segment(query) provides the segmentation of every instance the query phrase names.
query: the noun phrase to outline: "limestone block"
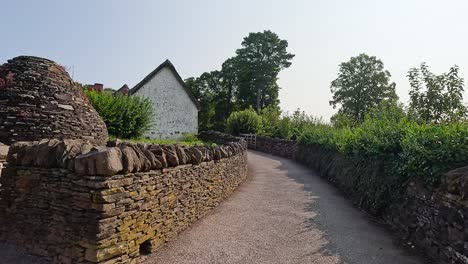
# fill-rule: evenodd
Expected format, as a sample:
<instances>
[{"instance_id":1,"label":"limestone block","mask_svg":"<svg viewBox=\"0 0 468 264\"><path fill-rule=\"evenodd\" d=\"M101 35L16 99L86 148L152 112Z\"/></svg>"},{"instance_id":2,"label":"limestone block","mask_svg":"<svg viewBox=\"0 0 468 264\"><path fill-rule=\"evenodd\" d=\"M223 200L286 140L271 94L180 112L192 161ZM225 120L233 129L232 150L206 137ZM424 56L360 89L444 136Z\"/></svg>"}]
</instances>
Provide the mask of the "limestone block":
<instances>
[{"instance_id":1,"label":"limestone block","mask_svg":"<svg viewBox=\"0 0 468 264\"><path fill-rule=\"evenodd\" d=\"M75 160L75 172L80 175L99 175L110 176L115 174L123 170L122 157L122 153L120 149L116 147L110 148L103 148L84 154L77 156Z\"/></svg>"}]
</instances>

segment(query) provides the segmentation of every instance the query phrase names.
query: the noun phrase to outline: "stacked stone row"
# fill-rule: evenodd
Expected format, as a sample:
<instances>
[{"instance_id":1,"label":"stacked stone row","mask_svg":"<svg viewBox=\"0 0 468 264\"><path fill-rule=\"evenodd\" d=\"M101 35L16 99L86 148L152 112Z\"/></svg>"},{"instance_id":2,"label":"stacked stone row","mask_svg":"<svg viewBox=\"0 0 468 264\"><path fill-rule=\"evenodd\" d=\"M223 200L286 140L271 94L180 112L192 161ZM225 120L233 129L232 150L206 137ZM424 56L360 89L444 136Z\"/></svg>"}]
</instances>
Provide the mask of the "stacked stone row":
<instances>
[{"instance_id":1,"label":"stacked stone row","mask_svg":"<svg viewBox=\"0 0 468 264\"><path fill-rule=\"evenodd\" d=\"M52 263L70 264L75 263L102 263L111 264L138 263L140 252L153 252L192 223L203 216L233 192L247 177L247 161L245 141L231 142L217 147L140 144L112 141L106 146L98 147L81 140L43 140L12 144L7 158L8 164L0 181L4 185L0 193L0 240L15 244L26 252L45 257Z\"/></svg>"},{"instance_id":2,"label":"stacked stone row","mask_svg":"<svg viewBox=\"0 0 468 264\"><path fill-rule=\"evenodd\" d=\"M298 148L296 141L292 140L279 139L275 138L268 137L262 136L256 136L256 149L260 151L287 158L294 159Z\"/></svg>"},{"instance_id":3,"label":"stacked stone row","mask_svg":"<svg viewBox=\"0 0 468 264\"><path fill-rule=\"evenodd\" d=\"M468 223L467 219L468 215L468 165L451 171L443 175L441 185L433 191L416 182L410 183L402 199L397 203L385 214L384 218L400 235L423 251L438 263L451 264L451 263L464 264L468 264Z\"/></svg>"},{"instance_id":4,"label":"stacked stone row","mask_svg":"<svg viewBox=\"0 0 468 264\"><path fill-rule=\"evenodd\" d=\"M107 217L98 224L96 236L99 240L81 244L85 249L85 259L91 262L99 263L109 261L113 263L127 263L128 260L137 258L141 252L147 253L153 252L162 246L165 242L173 239L184 229L215 207L235 190L237 186L246 179L246 153L241 153L237 155L216 161L204 162L198 165L180 165L174 168L101 177L106 179L93 189L92 207L99 211L100 215ZM91 184L88 180L86 184Z\"/></svg>"},{"instance_id":5,"label":"stacked stone row","mask_svg":"<svg viewBox=\"0 0 468 264\"><path fill-rule=\"evenodd\" d=\"M217 131L202 131L198 136L200 139L206 142L213 142L220 145L231 142L245 142L242 138L233 136L229 134L224 133Z\"/></svg>"},{"instance_id":6,"label":"stacked stone row","mask_svg":"<svg viewBox=\"0 0 468 264\"><path fill-rule=\"evenodd\" d=\"M139 144L119 141L108 142L108 146L102 147L96 147L86 141L78 140L61 140L53 139L31 142L20 142L12 145L8 160L11 165L30 167L55 168L61 168L66 169L79 175L104 175L108 176L120 173L128 173L143 172L188 164L196 165L205 162L231 157L246 150L246 145L244 141L235 142L231 142L218 146L213 147L203 146L194 146L188 147L180 145Z\"/></svg>"}]
</instances>

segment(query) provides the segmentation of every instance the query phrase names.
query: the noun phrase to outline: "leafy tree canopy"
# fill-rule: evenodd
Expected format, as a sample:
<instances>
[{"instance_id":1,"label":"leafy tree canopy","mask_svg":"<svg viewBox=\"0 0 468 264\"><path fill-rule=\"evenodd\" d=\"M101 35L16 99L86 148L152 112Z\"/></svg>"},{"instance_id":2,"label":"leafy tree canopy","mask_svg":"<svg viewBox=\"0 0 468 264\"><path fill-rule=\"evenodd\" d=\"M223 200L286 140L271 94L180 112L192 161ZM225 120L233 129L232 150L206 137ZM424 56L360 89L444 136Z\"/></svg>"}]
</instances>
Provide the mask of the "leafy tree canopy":
<instances>
[{"instance_id":1,"label":"leafy tree canopy","mask_svg":"<svg viewBox=\"0 0 468 264\"><path fill-rule=\"evenodd\" d=\"M295 56L287 51L288 42L279 38L274 32L267 30L262 32L251 33L242 41L242 47L236 51L237 57L239 100L240 107L245 108L251 106L256 106L257 113L267 106L277 106L279 103L278 95L279 87L277 83L277 76L282 69L287 68L291 65L291 61Z\"/></svg>"},{"instance_id":2,"label":"leafy tree canopy","mask_svg":"<svg viewBox=\"0 0 468 264\"><path fill-rule=\"evenodd\" d=\"M458 76L459 68L456 66L450 68L449 72L440 75L436 75L430 72L426 64L422 63L420 68L413 68L409 70L408 76L411 86L410 95L409 114L417 120L421 122L430 123L440 123L460 120L465 117L467 110L462 101L464 88L464 79Z\"/></svg>"},{"instance_id":3,"label":"leafy tree canopy","mask_svg":"<svg viewBox=\"0 0 468 264\"><path fill-rule=\"evenodd\" d=\"M236 81L237 77L236 73L236 69L234 65L234 58L230 58L224 62L221 71L204 72L199 78L189 78L185 81L187 86L198 100L201 106L201 109L199 113L199 125L201 130L224 130L225 121L230 114L235 108L237 86Z\"/></svg>"},{"instance_id":4,"label":"leafy tree canopy","mask_svg":"<svg viewBox=\"0 0 468 264\"><path fill-rule=\"evenodd\" d=\"M282 40L274 33L270 31L263 32L251 33L246 37L242 43L242 48L238 49L235 56L226 60L222 65L221 70L208 72L203 73L199 78L187 78L186 83L200 103L201 109L199 116L200 129L204 130L208 129L221 130L225 129L226 120L232 112L249 108L255 106L258 113L263 109L268 107L275 108L279 108L277 76L281 70L290 66L293 55L286 51L288 44L286 40Z\"/></svg>"},{"instance_id":5,"label":"leafy tree canopy","mask_svg":"<svg viewBox=\"0 0 468 264\"><path fill-rule=\"evenodd\" d=\"M383 62L374 56L370 56L366 54L361 54L356 57L352 57L349 61L341 63L338 76L331 84L331 91L334 99L329 102L334 108L340 105L339 113L350 117L358 123L363 121L366 113L372 108L378 105L381 101L390 100L396 101L398 98L395 92L395 83L390 81L391 74L386 70L385 71Z\"/></svg>"}]
</instances>

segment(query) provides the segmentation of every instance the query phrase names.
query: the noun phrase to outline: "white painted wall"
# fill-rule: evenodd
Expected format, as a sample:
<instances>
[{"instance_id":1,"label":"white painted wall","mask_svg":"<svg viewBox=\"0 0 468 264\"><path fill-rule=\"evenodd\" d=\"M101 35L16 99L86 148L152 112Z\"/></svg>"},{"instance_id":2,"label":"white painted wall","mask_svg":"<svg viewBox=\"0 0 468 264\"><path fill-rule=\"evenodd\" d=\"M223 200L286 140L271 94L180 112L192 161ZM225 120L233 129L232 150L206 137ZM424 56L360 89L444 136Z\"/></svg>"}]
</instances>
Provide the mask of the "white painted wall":
<instances>
[{"instance_id":1,"label":"white painted wall","mask_svg":"<svg viewBox=\"0 0 468 264\"><path fill-rule=\"evenodd\" d=\"M155 114L154 119L154 123L151 129L146 133L145 137L157 139L177 139L181 137L183 133L198 133L198 111L196 106L192 101L189 96L168 67L164 67L154 77L133 94L133 95L146 97L150 99L153 103L154 110Z\"/></svg>"}]
</instances>

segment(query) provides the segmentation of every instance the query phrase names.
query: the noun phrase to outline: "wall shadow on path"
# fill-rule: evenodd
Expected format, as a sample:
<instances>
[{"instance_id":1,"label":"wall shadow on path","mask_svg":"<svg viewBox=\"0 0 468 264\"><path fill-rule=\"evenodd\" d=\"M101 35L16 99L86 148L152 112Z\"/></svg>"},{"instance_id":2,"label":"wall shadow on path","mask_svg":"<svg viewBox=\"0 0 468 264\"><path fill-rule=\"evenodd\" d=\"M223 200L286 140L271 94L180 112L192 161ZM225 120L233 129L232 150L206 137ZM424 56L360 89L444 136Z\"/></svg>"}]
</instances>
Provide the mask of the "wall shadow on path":
<instances>
[{"instance_id":1,"label":"wall shadow on path","mask_svg":"<svg viewBox=\"0 0 468 264\"><path fill-rule=\"evenodd\" d=\"M351 201L346 199L343 193L326 180L318 176L314 171L298 162L264 153L253 151L251 152L268 159L279 161L280 165L271 169L276 169L289 178L302 185L304 190L309 197L308 202L304 210L308 212L312 212L316 214L314 217L308 217L306 224L308 230L317 229L321 231L323 239L328 242L321 248L320 253L326 255L336 255L340 257L341 263L360 264L422 264L427 262L409 254L395 245L393 235L382 226L371 220L368 214L356 208Z\"/></svg>"}]
</instances>

